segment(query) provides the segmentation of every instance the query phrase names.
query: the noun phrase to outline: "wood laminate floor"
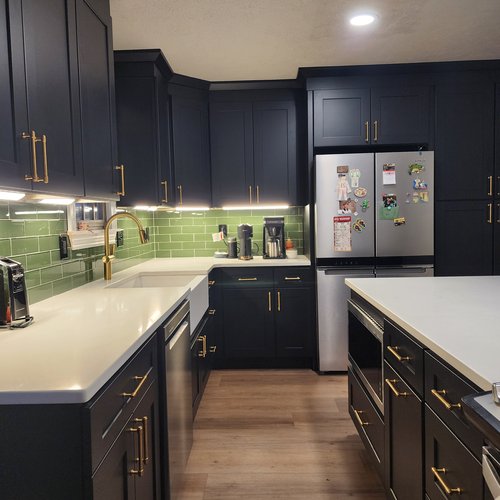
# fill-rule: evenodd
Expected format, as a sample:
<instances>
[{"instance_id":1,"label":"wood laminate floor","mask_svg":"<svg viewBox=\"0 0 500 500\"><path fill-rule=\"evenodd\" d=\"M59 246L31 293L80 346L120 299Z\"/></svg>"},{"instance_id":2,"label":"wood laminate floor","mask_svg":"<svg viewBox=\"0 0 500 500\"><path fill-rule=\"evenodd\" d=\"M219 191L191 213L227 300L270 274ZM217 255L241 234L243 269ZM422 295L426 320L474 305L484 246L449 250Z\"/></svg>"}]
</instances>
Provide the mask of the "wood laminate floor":
<instances>
[{"instance_id":1,"label":"wood laminate floor","mask_svg":"<svg viewBox=\"0 0 500 500\"><path fill-rule=\"evenodd\" d=\"M195 421L194 442L187 469L187 486L181 500L203 500L230 499L269 500L274 499L303 500L381 500L385 499L381 483L372 466L348 414L347 389L347 377L342 375L320 376L309 370L222 370L212 372Z\"/></svg>"}]
</instances>

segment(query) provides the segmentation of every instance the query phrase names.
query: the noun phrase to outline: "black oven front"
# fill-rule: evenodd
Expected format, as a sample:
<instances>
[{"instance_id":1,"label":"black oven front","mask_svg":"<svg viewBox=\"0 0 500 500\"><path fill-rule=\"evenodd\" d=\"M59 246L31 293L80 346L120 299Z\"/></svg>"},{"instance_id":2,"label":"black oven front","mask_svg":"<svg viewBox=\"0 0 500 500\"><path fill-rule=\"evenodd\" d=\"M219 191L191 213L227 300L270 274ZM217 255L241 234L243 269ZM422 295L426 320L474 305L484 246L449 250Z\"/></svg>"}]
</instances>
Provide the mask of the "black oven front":
<instances>
[{"instance_id":1,"label":"black oven front","mask_svg":"<svg viewBox=\"0 0 500 500\"><path fill-rule=\"evenodd\" d=\"M361 305L349 299L348 304L349 328L349 336L348 340L349 360L353 370L361 381L364 387L379 410L383 415L383 320L372 311L368 311Z\"/></svg>"}]
</instances>

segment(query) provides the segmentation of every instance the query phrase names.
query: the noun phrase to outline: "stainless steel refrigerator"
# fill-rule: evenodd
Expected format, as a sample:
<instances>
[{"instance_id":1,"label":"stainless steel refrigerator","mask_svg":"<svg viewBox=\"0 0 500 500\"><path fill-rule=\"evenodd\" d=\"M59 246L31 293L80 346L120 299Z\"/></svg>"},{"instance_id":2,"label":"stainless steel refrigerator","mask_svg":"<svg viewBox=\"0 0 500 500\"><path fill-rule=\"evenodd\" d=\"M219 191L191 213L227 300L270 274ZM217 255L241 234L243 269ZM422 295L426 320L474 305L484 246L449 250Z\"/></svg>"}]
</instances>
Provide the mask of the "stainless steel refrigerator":
<instances>
[{"instance_id":1,"label":"stainless steel refrigerator","mask_svg":"<svg viewBox=\"0 0 500 500\"><path fill-rule=\"evenodd\" d=\"M434 196L434 152L412 152L337 154L316 156L315 167L316 187L315 216L315 242L317 278L319 356L319 371L345 371L347 367L347 306L348 290L344 282L345 278L364 277L369 278L393 276L428 276L433 274L434 250Z\"/></svg>"}]
</instances>

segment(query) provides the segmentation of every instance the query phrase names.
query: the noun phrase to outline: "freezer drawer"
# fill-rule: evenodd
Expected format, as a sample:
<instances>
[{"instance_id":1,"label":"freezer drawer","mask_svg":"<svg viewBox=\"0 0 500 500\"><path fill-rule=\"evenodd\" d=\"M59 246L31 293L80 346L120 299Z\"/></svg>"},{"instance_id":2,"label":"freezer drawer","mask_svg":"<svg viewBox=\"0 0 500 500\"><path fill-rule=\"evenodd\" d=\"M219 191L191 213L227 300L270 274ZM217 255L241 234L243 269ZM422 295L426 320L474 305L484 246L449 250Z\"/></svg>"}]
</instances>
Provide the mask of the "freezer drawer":
<instances>
[{"instance_id":1,"label":"freezer drawer","mask_svg":"<svg viewBox=\"0 0 500 500\"><path fill-rule=\"evenodd\" d=\"M375 278L373 269L362 269L349 271L345 269L321 269L317 269L317 290L319 370L323 372L332 371L347 371L348 339L348 320L347 301L350 295L349 289L345 284L345 278Z\"/></svg>"},{"instance_id":2,"label":"freezer drawer","mask_svg":"<svg viewBox=\"0 0 500 500\"><path fill-rule=\"evenodd\" d=\"M417 266L409 266L405 267L376 267L376 278L395 277L431 277L434 275L434 271L433 267Z\"/></svg>"}]
</instances>

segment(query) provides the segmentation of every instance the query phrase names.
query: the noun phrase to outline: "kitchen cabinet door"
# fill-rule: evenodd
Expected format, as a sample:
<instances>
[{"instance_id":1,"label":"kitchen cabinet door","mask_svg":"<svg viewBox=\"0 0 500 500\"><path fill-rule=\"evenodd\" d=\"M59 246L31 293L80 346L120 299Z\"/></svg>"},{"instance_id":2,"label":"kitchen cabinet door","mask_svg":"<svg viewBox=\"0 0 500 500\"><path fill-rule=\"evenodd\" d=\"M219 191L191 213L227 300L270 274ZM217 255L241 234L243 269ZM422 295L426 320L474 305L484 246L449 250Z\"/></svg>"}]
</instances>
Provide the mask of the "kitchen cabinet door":
<instances>
[{"instance_id":1,"label":"kitchen cabinet door","mask_svg":"<svg viewBox=\"0 0 500 500\"><path fill-rule=\"evenodd\" d=\"M484 201L462 201L436 202L435 207L436 236L435 247L435 254L436 258L435 269L436 275L440 276L459 275L463 276L472 275L490 275L493 270L493 234L494 202Z\"/></svg>"},{"instance_id":2,"label":"kitchen cabinet door","mask_svg":"<svg viewBox=\"0 0 500 500\"><path fill-rule=\"evenodd\" d=\"M255 202L264 204L287 203L295 201L296 197L295 191L296 163L297 159L296 148L297 139L296 134L296 120L295 103L291 101L283 101L267 102L253 102L254 144Z\"/></svg>"},{"instance_id":3,"label":"kitchen cabinet door","mask_svg":"<svg viewBox=\"0 0 500 500\"><path fill-rule=\"evenodd\" d=\"M322 90L314 92L314 147L366 145L370 142L370 89L365 88L357 89Z\"/></svg>"},{"instance_id":4,"label":"kitchen cabinet door","mask_svg":"<svg viewBox=\"0 0 500 500\"><path fill-rule=\"evenodd\" d=\"M45 134L47 141L46 146L47 162L44 161L43 143L37 143L38 161L38 175L43 178L48 173L48 183L42 182L33 183L33 190L77 196L84 194L83 180L78 80L75 2L67 0L52 0L41 2L30 0L22 0L22 18L24 38L25 72L29 118L29 131L34 130L40 139Z\"/></svg>"},{"instance_id":5,"label":"kitchen cabinet door","mask_svg":"<svg viewBox=\"0 0 500 500\"><path fill-rule=\"evenodd\" d=\"M30 146L29 141L21 139L21 134L28 131L26 99L26 91L24 73L23 42L21 11L21 2L14 0L0 0L0 66L2 70L0 74L0 118L2 126L0 128L0 187L7 188L29 188L31 184L24 179L25 174L30 173Z\"/></svg>"},{"instance_id":6,"label":"kitchen cabinet door","mask_svg":"<svg viewBox=\"0 0 500 500\"><path fill-rule=\"evenodd\" d=\"M250 194L254 181L254 167L252 106L251 102L212 102L210 106L210 136L211 158L212 192L212 201L214 206L219 207L232 204L247 204L251 202Z\"/></svg>"},{"instance_id":7,"label":"kitchen cabinet door","mask_svg":"<svg viewBox=\"0 0 500 500\"><path fill-rule=\"evenodd\" d=\"M170 88L172 111L172 126L173 158L176 188L176 199L178 205L211 206L211 198L209 139L208 102L208 95L206 91L173 85Z\"/></svg>"},{"instance_id":8,"label":"kitchen cabinet door","mask_svg":"<svg viewBox=\"0 0 500 500\"><path fill-rule=\"evenodd\" d=\"M111 27L111 19L109 14L101 16L94 11L86 0L76 0L78 59L82 137L82 147L85 190L86 196L108 199L118 199L115 170L116 158L116 147L114 75Z\"/></svg>"},{"instance_id":9,"label":"kitchen cabinet door","mask_svg":"<svg viewBox=\"0 0 500 500\"><path fill-rule=\"evenodd\" d=\"M385 386L384 391L384 412L386 440L386 470L387 486L397 500L422 500L423 496L423 403L398 374L388 364L384 363ZM390 388L390 383L394 389Z\"/></svg>"},{"instance_id":10,"label":"kitchen cabinet door","mask_svg":"<svg viewBox=\"0 0 500 500\"><path fill-rule=\"evenodd\" d=\"M438 85L436 91L436 134L435 163L438 167L435 174L436 192L436 200L474 200L487 199L493 196L491 185L494 172L494 91L493 84L476 82L468 85L455 82Z\"/></svg>"},{"instance_id":11,"label":"kitchen cabinet door","mask_svg":"<svg viewBox=\"0 0 500 500\"><path fill-rule=\"evenodd\" d=\"M312 296L312 288L278 288L276 291L276 310L275 314L276 322L277 357L306 357L310 355L310 347L312 336L312 319L313 315Z\"/></svg>"},{"instance_id":12,"label":"kitchen cabinet door","mask_svg":"<svg viewBox=\"0 0 500 500\"><path fill-rule=\"evenodd\" d=\"M405 144L426 143L430 142L430 131L432 120L430 94L430 87L397 87L391 88L381 87L371 89L371 108L372 144Z\"/></svg>"},{"instance_id":13,"label":"kitchen cabinet door","mask_svg":"<svg viewBox=\"0 0 500 500\"><path fill-rule=\"evenodd\" d=\"M223 292L224 329L225 353L226 358L270 358L275 356L274 312L275 302L272 289L268 289L252 287L241 287L239 288L225 288Z\"/></svg>"}]
</instances>

